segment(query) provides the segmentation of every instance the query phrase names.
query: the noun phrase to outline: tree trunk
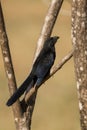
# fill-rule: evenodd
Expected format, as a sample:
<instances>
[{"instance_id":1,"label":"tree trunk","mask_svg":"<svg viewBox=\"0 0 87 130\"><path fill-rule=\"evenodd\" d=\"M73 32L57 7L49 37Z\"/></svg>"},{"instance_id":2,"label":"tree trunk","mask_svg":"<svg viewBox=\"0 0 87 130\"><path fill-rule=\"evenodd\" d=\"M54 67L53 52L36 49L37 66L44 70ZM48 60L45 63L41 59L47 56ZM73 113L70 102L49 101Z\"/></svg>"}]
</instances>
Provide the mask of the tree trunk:
<instances>
[{"instance_id":1,"label":"tree trunk","mask_svg":"<svg viewBox=\"0 0 87 130\"><path fill-rule=\"evenodd\" d=\"M77 83L77 87L79 103L80 116L81 126L82 130L87 130L87 0L73 0L72 7L72 40L74 51L74 58L75 70Z\"/></svg>"}]
</instances>

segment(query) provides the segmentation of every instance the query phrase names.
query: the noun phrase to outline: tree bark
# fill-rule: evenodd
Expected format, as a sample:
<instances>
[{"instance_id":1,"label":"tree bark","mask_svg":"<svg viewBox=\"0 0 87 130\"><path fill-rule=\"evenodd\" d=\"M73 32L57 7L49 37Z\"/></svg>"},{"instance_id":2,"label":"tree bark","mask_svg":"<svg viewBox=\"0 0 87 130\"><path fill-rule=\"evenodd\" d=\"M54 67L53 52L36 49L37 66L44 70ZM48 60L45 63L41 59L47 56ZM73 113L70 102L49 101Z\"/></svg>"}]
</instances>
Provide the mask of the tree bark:
<instances>
[{"instance_id":1,"label":"tree bark","mask_svg":"<svg viewBox=\"0 0 87 130\"><path fill-rule=\"evenodd\" d=\"M8 38L6 32L4 20L1 6L1 1L0 4L0 43L3 57L4 65L6 74L8 81L9 91L11 96L14 92L15 92L17 88L16 85L16 81L14 73L13 65L12 62L11 55L9 47ZM15 124L16 124L16 128L18 129L19 123L19 121L22 115L21 109L19 101L17 101L12 107L13 112L14 116Z\"/></svg>"},{"instance_id":2,"label":"tree bark","mask_svg":"<svg viewBox=\"0 0 87 130\"><path fill-rule=\"evenodd\" d=\"M79 103L80 117L81 125L81 129L83 130L87 130L87 0L73 0L72 7L72 40L74 51L74 56L75 70L77 83L77 87Z\"/></svg>"},{"instance_id":3,"label":"tree bark","mask_svg":"<svg viewBox=\"0 0 87 130\"><path fill-rule=\"evenodd\" d=\"M46 16L44 22L41 32L39 38L37 42L37 45L35 55L34 62L37 57L42 48L43 45L47 38L49 38L51 34L56 21L58 15L61 7L64 0L52 0L51 4L50 5Z\"/></svg>"}]
</instances>

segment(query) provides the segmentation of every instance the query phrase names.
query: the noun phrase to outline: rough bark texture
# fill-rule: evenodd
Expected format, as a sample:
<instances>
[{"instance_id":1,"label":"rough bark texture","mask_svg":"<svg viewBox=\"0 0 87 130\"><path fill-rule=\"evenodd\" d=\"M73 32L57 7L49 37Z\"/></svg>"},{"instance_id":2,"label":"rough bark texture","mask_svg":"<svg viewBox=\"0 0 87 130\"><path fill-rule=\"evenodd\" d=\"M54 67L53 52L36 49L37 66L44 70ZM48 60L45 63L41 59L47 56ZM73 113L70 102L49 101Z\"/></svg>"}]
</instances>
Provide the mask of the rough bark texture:
<instances>
[{"instance_id":1,"label":"rough bark texture","mask_svg":"<svg viewBox=\"0 0 87 130\"><path fill-rule=\"evenodd\" d=\"M87 130L87 0L73 0L72 9L72 41L74 49L74 54L75 70L77 83L77 87L79 102L80 118L81 122L81 126L82 130Z\"/></svg>"}]
</instances>

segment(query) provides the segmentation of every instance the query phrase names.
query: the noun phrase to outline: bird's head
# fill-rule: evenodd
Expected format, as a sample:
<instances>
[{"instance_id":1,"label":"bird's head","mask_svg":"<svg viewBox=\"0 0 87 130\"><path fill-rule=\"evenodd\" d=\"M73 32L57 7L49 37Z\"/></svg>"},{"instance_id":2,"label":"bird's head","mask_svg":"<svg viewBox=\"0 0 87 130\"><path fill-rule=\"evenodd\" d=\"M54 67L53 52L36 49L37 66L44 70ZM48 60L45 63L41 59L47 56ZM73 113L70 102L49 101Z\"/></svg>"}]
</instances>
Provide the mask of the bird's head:
<instances>
[{"instance_id":1,"label":"bird's head","mask_svg":"<svg viewBox=\"0 0 87 130\"><path fill-rule=\"evenodd\" d=\"M55 44L59 38L58 36L53 36L55 37L51 37L46 40L44 45L47 47L51 47L49 48L54 47Z\"/></svg>"}]
</instances>

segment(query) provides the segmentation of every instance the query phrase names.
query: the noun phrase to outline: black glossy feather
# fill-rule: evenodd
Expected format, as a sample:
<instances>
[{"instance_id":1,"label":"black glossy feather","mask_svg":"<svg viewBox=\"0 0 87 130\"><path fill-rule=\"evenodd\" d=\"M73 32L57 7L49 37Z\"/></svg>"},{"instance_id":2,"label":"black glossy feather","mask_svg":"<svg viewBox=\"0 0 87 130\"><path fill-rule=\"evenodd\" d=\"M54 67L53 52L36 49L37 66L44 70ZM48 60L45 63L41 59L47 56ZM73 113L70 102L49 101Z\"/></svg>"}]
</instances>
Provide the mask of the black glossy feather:
<instances>
[{"instance_id":1,"label":"black glossy feather","mask_svg":"<svg viewBox=\"0 0 87 130\"><path fill-rule=\"evenodd\" d=\"M27 89L28 92L31 88L32 87L33 87L35 83L37 88L39 85L40 87L40 85L46 77L50 72L50 70L52 66L54 63L56 55L55 52L55 44L56 42L59 37L55 36L56 37L51 37L46 40L42 49L35 62L33 66L30 74L27 78L23 83L17 90L9 99L7 102L7 106L9 106L13 104ZM32 86L30 85L33 80L33 84Z\"/></svg>"}]
</instances>

